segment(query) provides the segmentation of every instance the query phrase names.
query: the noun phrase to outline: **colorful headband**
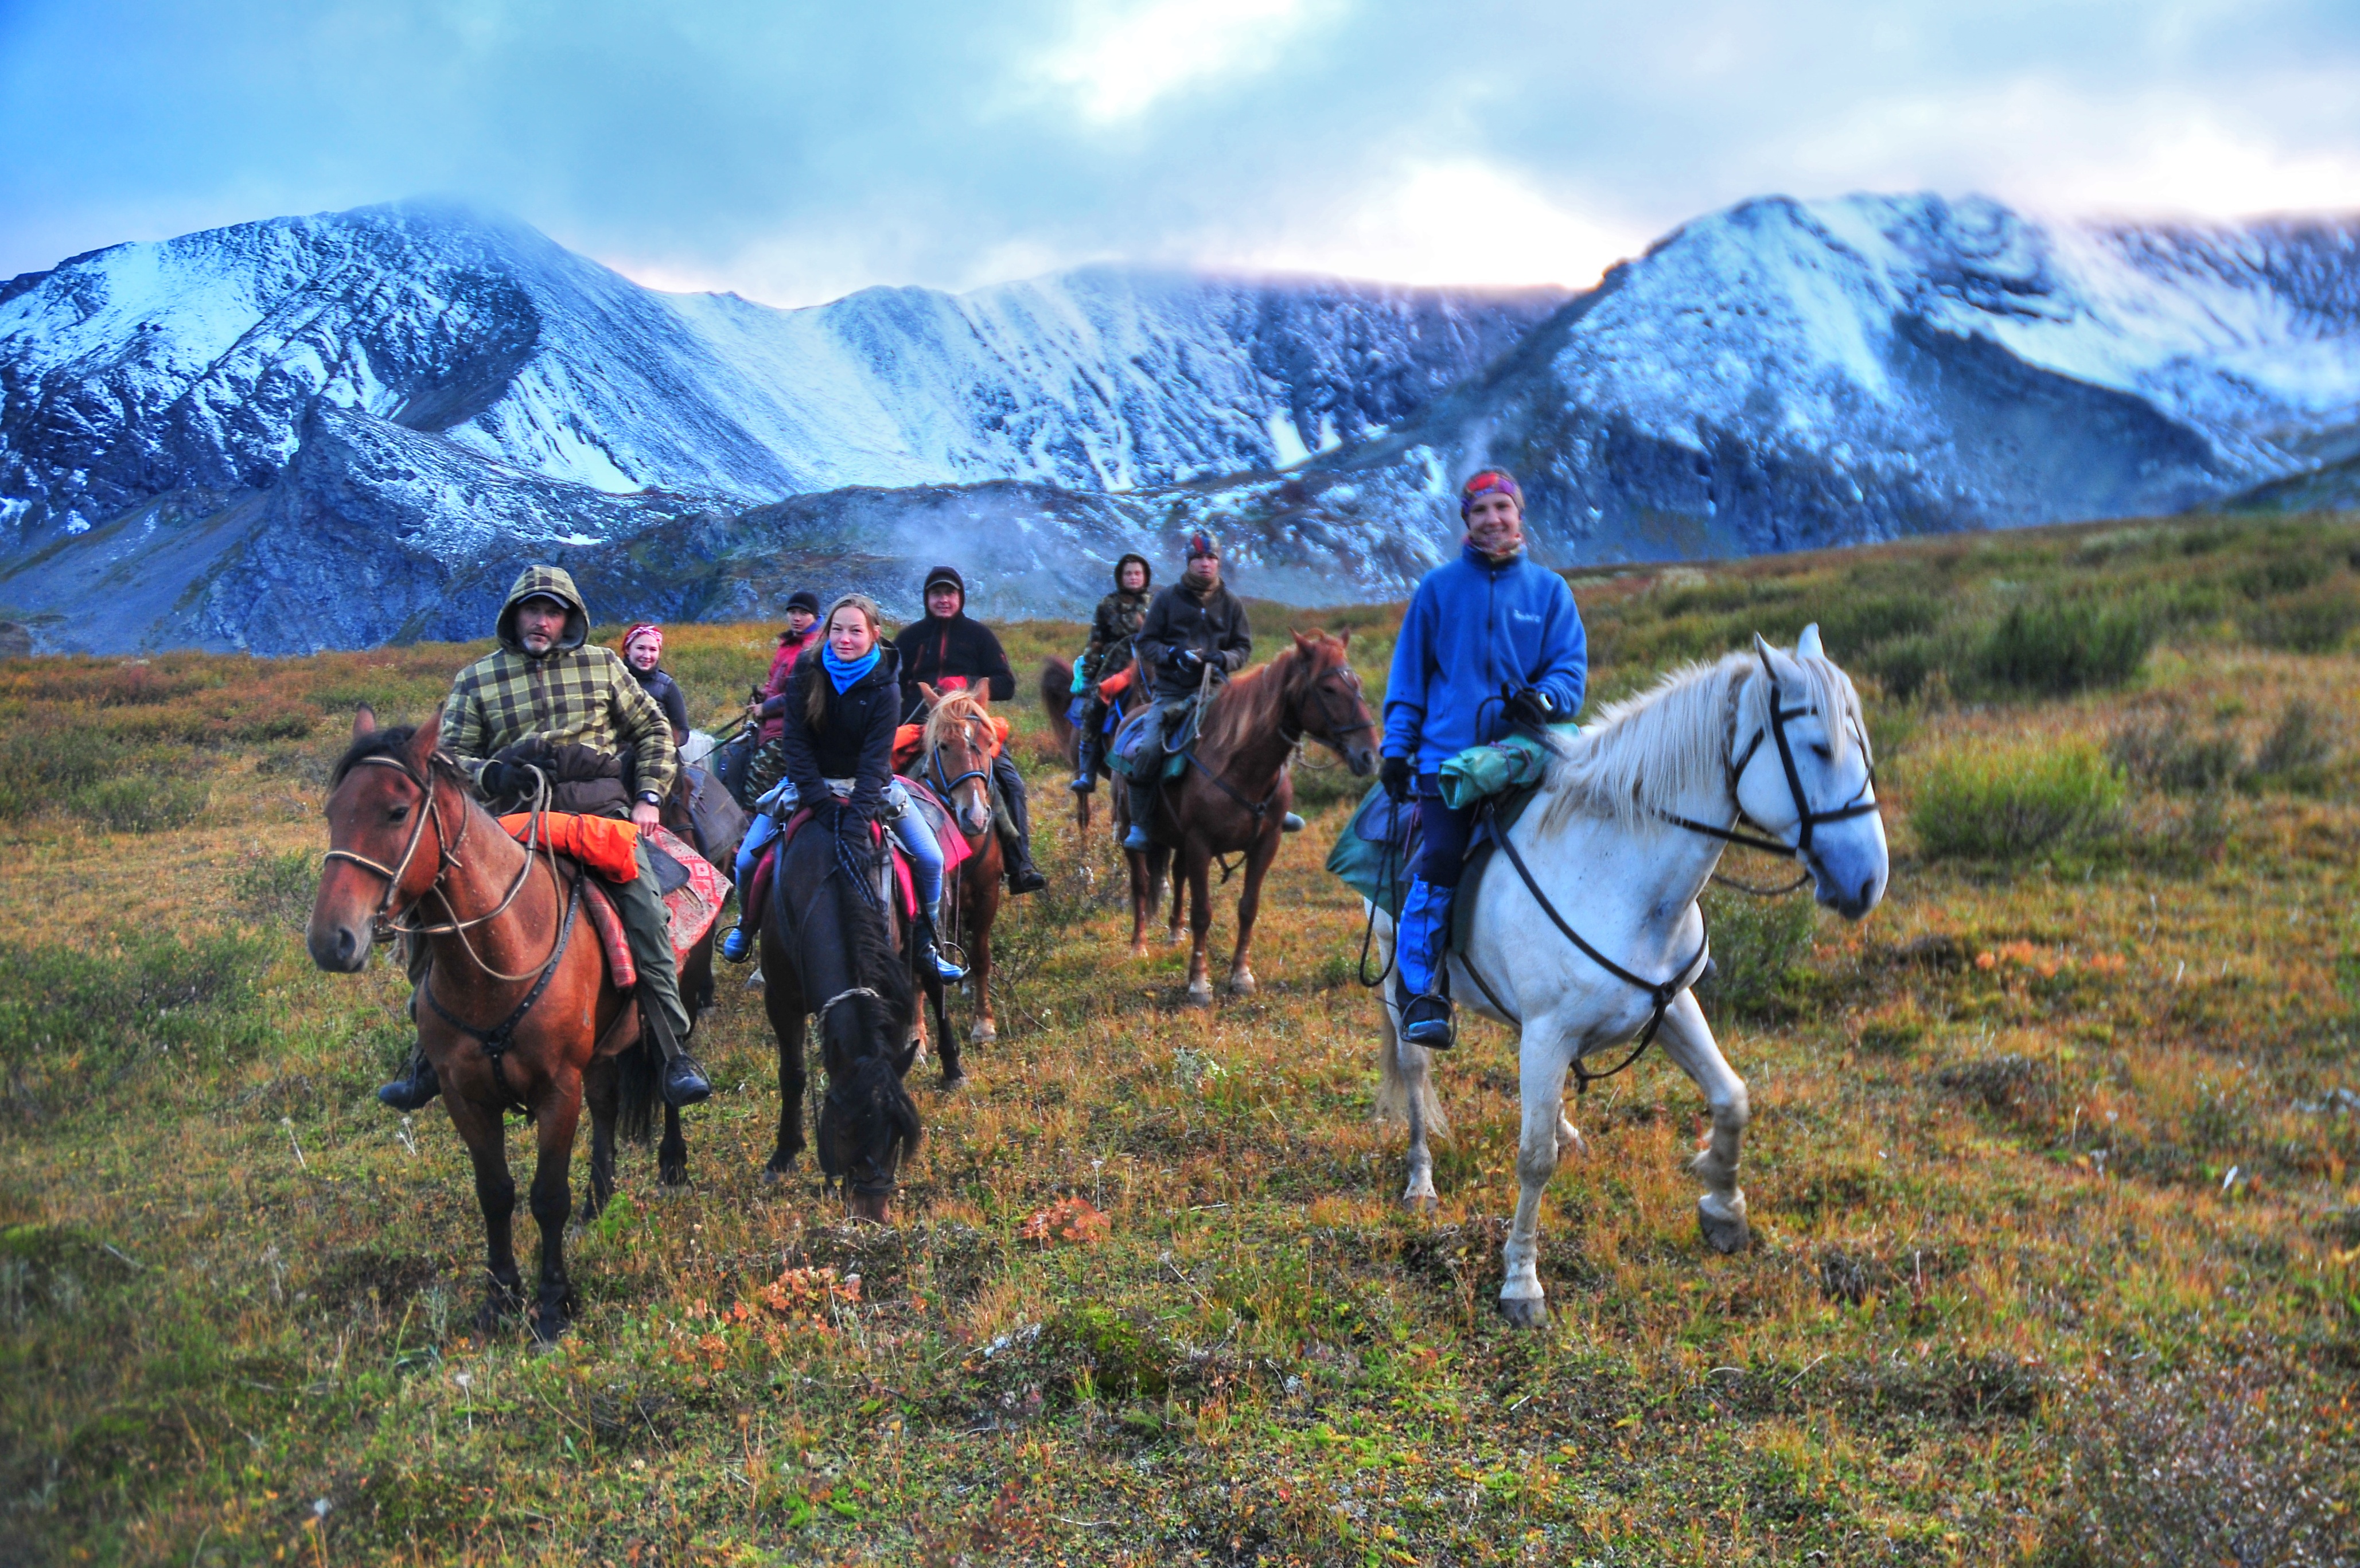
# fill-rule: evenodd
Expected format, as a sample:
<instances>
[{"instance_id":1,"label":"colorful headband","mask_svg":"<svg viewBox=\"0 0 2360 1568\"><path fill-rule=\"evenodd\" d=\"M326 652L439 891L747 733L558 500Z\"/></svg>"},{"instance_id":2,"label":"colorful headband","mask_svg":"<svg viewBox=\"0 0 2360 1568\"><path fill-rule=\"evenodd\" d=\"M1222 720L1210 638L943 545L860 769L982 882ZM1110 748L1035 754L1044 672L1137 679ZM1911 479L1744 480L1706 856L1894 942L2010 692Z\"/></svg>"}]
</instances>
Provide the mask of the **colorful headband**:
<instances>
[{"instance_id":1,"label":"colorful headband","mask_svg":"<svg viewBox=\"0 0 2360 1568\"><path fill-rule=\"evenodd\" d=\"M664 634L660 626L652 623L644 623L632 626L622 638L621 647L627 650L633 642L643 636L652 636L661 650L664 641Z\"/></svg>"},{"instance_id":2,"label":"colorful headband","mask_svg":"<svg viewBox=\"0 0 2360 1568\"><path fill-rule=\"evenodd\" d=\"M1520 511L1523 505L1521 490L1513 477L1503 470L1485 469L1474 474L1462 487L1460 507L1462 518L1467 517L1477 497L1489 493L1504 494L1515 501Z\"/></svg>"}]
</instances>

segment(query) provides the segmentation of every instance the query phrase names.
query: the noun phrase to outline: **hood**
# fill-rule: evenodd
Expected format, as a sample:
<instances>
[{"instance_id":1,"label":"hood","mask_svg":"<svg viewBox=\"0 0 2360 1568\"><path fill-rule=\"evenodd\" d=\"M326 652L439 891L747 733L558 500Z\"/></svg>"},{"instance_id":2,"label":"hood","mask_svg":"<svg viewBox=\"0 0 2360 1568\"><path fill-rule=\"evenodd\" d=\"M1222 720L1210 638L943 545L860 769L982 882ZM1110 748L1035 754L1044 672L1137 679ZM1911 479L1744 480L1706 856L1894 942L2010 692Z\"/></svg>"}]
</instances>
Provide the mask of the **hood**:
<instances>
[{"instance_id":1,"label":"hood","mask_svg":"<svg viewBox=\"0 0 2360 1568\"><path fill-rule=\"evenodd\" d=\"M496 634L500 647L521 657L530 657L515 638L515 610L524 600L535 596L552 596L569 607L563 629L553 651L568 651L581 647L586 642L590 621L585 603L569 572L560 567L529 566L519 574L507 597L497 622Z\"/></svg>"},{"instance_id":2,"label":"hood","mask_svg":"<svg viewBox=\"0 0 2360 1568\"><path fill-rule=\"evenodd\" d=\"M1121 580L1124 570L1130 564L1135 562L1141 565L1144 577L1141 593L1153 593L1153 580L1152 564L1142 555L1135 553L1125 553L1115 564L1112 576L1116 592L1124 592Z\"/></svg>"}]
</instances>

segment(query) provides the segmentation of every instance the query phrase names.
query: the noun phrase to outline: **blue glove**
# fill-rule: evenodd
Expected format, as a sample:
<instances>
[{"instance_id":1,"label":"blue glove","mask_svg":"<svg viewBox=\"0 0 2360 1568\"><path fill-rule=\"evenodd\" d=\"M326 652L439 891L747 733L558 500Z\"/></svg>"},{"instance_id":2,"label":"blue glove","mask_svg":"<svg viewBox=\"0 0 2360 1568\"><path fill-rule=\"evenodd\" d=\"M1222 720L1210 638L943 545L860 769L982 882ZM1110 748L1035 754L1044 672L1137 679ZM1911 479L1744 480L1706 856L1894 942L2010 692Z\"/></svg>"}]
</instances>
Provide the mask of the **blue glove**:
<instances>
[{"instance_id":1,"label":"blue glove","mask_svg":"<svg viewBox=\"0 0 2360 1568\"><path fill-rule=\"evenodd\" d=\"M1087 661L1077 660L1075 665L1068 693L1077 696L1082 695L1090 689L1091 681L1088 678Z\"/></svg>"}]
</instances>

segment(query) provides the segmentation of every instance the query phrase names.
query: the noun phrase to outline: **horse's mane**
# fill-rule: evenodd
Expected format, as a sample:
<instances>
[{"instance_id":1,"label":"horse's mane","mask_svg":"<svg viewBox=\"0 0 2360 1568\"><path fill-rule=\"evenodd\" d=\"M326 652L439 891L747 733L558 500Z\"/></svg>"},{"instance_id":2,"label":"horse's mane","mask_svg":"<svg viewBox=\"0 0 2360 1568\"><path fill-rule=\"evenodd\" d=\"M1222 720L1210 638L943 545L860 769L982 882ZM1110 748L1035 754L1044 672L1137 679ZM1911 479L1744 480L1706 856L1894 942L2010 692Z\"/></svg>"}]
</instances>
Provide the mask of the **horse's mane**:
<instances>
[{"instance_id":1,"label":"horse's mane","mask_svg":"<svg viewBox=\"0 0 2360 1568\"><path fill-rule=\"evenodd\" d=\"M1673 811L1690 792L1725 781L1732 716L1743 723L1766 723L1767 684L1756 682L1747 693L1744 682L1761 666L1754 651L1734 651L1711 663L1693 663L1667 672L1649 690L1605 706L1596 723L1564 743L1549 772L1543 828L1555 832L1577 811L1600 816L1633 827L1660 811ZM1843 671L1823 657L1784 655L1802 674L1806 706L1824 716L1840 763L1858 738L1864 746L1865 727L1858 695ZM1732 705L1743 698L1747 713L1734 715Z\"/></svg>"},{"instance_id":2,"label":"horse's mane","mask_svg":"<svg viewBox=\"0 0 2360 1568\"><path fill-rule=\"evenodd\" d=\"M930 752L941 744L946 733L971 721L981 720L989 727L990 716L986 698L972 692L961 691L943 694L925 718L922 744Z\"/></svg>"},{"instance_id":3,"label":"horse's mane","mask_svg":"<svg viewBox=\"0 0 2360 1568\"><path fill-rule=\"evenodd\" d=\"M409 766L408 751L416 735L416 725L399 725L379 728L355 739L333 767L328 785L332 790L342 783L351 769L368 757L385 756L399 761L406 770ZM464 777L449 757L438 749L429 764L434 773L464 785Z\"/></svg>"},{"instance_id":4,"label":"horse's mane","mask_svg":"<svg viewBox=\"0 0 2360 1568\"><path fill-rule=\"evenodd\" d=\"M1265 663L1240 672L1217 691L1207 707L1199 739L1206 750L1232 753L1256 734L1276 730L1291 681L1343 661L1346 644L1323 630L1308 645L1292 643Z\"/></svg>"}]
</instances>

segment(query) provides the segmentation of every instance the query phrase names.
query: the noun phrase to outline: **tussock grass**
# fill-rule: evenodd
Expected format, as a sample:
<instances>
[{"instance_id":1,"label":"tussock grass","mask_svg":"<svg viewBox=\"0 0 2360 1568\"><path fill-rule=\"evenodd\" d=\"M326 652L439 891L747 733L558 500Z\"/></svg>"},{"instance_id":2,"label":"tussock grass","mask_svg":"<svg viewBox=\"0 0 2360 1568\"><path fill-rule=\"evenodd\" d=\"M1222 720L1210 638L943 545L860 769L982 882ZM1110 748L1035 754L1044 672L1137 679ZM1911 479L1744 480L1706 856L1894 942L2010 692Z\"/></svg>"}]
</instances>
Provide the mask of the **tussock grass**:
<instances>
[{"instance_id":1,"label":"tussock grass","mask_svg":"<svg viewBox=\"0 0 2360 1568\"><path fill-rule=\"evenodd\" d=\"M2054 853L2103 848L2121 831L2125 789L2121 778L2097 747L2085 741L2024 745L1957 746L1933 758L1924 767L1913 790L1911 820L1920 851L1929 858L2001 861L2034 858Z\"/></svg>"},{"instance_id":2,"label":"tussock grass","mask_svg":"<svg viewBox=\"0 0 2360 1568\"><path fill-rule=\"evenodd\" d=\"M2345 747L2355 660L2250 640L2248 608L2346 581L2351 523L2217 519L1951 539L1730 566L1590 573L1578 582L1605 695L1645 684L1664 664L1818 621L1864 671L1896 865L1886 907L1855 928L1786 904L1709 909L1722 968L1755 987L1707 1004L1755 1107L1744 1172L1758 1245L1733 1258L1700 1247L1687 1174L1702 1106L1658 1055L1568 1105L1587 1143L1550 1189L1541 1258L1557 1327L1520 1336L1492 1314L1517 1138L1513 1041L1476 1024L1437 1073L1454 1135L1436 1147L1440 1213L1400 1213L1400 1135L1372 1124L1374 1005L1350 980L1359 909L1317 870L1353 790L1321 800L1273 873L1255 952L1262 994L1186 1009L1179 953L1129 963L1115 855L1075 842L1037 712L1016 706L1055 895L1011 907L1001 1041L971 1051L966 1094L919 1093L930 1131L890 1233L847 1228L810 1172L761 1183L775 1108L759 997L728 975L701 1044L722 1092L687 1117L694 1187L667 1196L634 1150L616 1205L574 1239L580 1325L554 1355L474 1328L481 1246L464 1159L439 1116L390 1117L369 1096L409 1038L399 974L319 975L297 936L325 769L359 696L391 721L419 718L471 649L413 648L301 659L35 660L0 672L0 757L73 755L17 735L105 736L107 770L73 780L33 764L34 803L0 822L13 871L0 885L0 1530L20 1558L143 1563L543 1560L658 1563L2134 1562L2153 1554L2140 1479L2164 1465L2191 1508L2241 1501L2292 1520L2273 1541L2347 1551L2356 1491L2350 1369L2360 1363L2360 931L2352 921L2360 815ZM2180 713L2180 740L2234 749L2230 781L2123 763L2116 853L1956 862L1928 855L1923 825L1945 758L2013 749L2081 757ZM2140 609L2157 639L2130 681L2056 697L1983 684L1975 652L2013 605L2062 599ZM684 626L670 641L700 724L725 720L768 662L769 627ZM184 826L117 835L75 813L71 791L127 771L203 780L213 804ZM1257 606L1263 648L1284 625L1351 624L1361 672L1380 687L1398 608L1292 615ZM1043 622L1005 630L1020 674L1079 630ZM311 727L237 737L288 713Z\"/></svg>"}]
</instances>

